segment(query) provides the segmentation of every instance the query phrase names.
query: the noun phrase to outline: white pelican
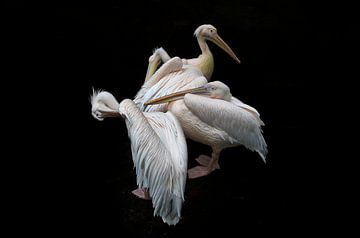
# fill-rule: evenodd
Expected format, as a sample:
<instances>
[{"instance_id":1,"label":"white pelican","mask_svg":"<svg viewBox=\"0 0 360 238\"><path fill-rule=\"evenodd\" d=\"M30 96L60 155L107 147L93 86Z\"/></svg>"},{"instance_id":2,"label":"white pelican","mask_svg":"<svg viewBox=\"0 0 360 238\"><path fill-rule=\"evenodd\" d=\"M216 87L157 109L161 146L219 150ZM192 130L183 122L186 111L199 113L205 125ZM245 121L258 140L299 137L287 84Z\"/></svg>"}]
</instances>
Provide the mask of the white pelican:
<instances>
[{"instance_id":1,"label":"white pelican","mask_svg":"<svg viewBox=\"0 0 360 238\"><path fill-rule=\"evenodd\" d=\"M214 69L214 61L213 56L206 42L208 40L216 44L234 59L238 64L240 61L232 50L218 34L217 29L213 26L209 24L205 24L200 26L195 30L194 34L196 37L199 44L201 50L201 54L197 58L187 59L182 59L185 66L186 65L191 65L196 67L200 70L207 80L210 80ZM161 47L154 51L154 53L149 59L149 63L146 76L145 78L145 82L154 74L161 61L165 63L171 58L166 51Z\"/></svg>"},{"instance_id":2,"label":"white pelican","mask_svg":"<svg viewBox=\"0 0 360 238\"><path fill-rule=\"evenodd\" d=\"M144 104L149 105L170 102L167 106L167 110L171 111L177 118L180 122L186 136L195 141L211 146L213 151L211 157L203 155L199 156L196 160L200 163L201 166L196 166L188 171L189 178L195 178L204 176L219 168L218 160L220 153L224 148L242 145L251 150L258 152L261 157L264 161L267 153L267 146L262 134L261 126L264 125L257 110L250 106L243 103L239 100L231 95L229 87L218 81L214 81L203 86L174 93L151 101Z\"/></svg>"},{"instance_id":3,"label":"white pelican","mask_svg":"<svg viewBox=\"0 0 360 238\"><path fill-rule=\"evenodd\" d=\"M91 99L92 107L92 114L97 120L102 120L106 117L118 117L122 116L125 120L131 142L132 155L137 177L137 184L139 188L132 192L140 198L151 199L154 209L154 216L157 215L161 216L164 222L170 225L174 225L178 223L181 215L181 210L184 199L184 193L186 180L187 164L187 150L185 138L179 122L171 112L160 112L142 113L132 100L126 99L119 104L110 92L94 92Z\"/></svg>"}]
</instances>

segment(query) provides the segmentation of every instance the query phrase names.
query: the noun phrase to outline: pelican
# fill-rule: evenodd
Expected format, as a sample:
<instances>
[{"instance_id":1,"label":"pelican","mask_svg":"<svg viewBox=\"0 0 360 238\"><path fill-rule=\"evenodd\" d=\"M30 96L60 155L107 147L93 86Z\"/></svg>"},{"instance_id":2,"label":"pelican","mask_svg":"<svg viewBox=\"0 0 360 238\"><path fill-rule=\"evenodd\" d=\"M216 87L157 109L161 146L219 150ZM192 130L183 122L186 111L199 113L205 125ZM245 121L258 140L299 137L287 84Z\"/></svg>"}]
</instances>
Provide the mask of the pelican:
<instances>
[{"instance_id":1,"label":"pelican","mask_svg":"<svg viewBox=\"0 0 360 238\"><path fill-rule=\"evenodd\" d=\"M180 122L186 136L193 140L212 147L212 156L201 155L196 159L200 165L188 170L188 174L189 178L196 178L207 175L216 169L220 168L218 162L221 151L226 148L242 145L251 150L256 151L265 162L267 151L267 145L263 136L261 128L264 124L260 118L260 116L256 109L248 105L233 97L228 86L218 80L199 87L178 92L149 101L144 105L151 105L164 103L168 103L167 110L172 112Z\"/></svg>"},{"instance_id":2,"label":"pelican","mask_svg":"<svg viewBox=\"0 0 360 238\"><path fill-rule=\"evenodd\" d=\"M201 54L197 58L187 59L182 59L184 65L191 65L196 67L200 70L207 80L210 80L214 69L214 59L212 54L206 42L208 40L216 44L235 60L239 64L241 62L232 50L224 40L219 36L215 27L209 24L205 24L200 26L195 30L194 34L197 39L199 45L201 50ZM149 59L149 63L146 76L145 78L145 82L154 74L161 61L165 63L171 58L166 51L161 47L155 50L154 53Z\"/></svg>"},{"instance_id":3,"label":"pelican","mask_svg":"<svg viewBox=\"0 0 360 238\"><path fill-rule=\"evenodd\" d=\"M92 108L92 114L96 119L101 121L107 117L120 117L124 118L127 128L129 137L131 141L131 147L133 162L136 169L137 181L138 188L132 192L140 198L151 199L154 209L154 215L161 216L163 221L170 225L174 225L178 223L181 216L181 210L184 199L184 194L187 171L187 148L185 138L180 124L175 116L169 111L165 113L161 112L142 113L133 101L129 99L125 99L119 104L112 94L105 91L94 92L91 98Z\"/></svg>"}]
</instances>

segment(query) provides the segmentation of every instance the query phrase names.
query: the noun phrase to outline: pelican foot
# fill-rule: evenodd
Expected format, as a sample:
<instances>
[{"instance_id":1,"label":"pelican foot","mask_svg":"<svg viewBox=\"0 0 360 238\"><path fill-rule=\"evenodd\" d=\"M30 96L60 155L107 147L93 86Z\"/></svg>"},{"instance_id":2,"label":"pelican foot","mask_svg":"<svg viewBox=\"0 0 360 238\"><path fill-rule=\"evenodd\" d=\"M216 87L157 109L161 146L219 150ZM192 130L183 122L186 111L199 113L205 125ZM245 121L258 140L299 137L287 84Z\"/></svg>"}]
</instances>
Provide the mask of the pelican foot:
<instances>
[{"instance_id":1,"label":"pelican foot","mask_svg":"<svg viewBox=\"0 0 360 238\"><path fill-rule=\"evenodd\" d=\"M189 179L192 179L208 175L211 172L207 166L197 166L193 168L188 170L188 175Z\"/></svg>"},{"instance_id":2,"label":"pelican foot","mask_svg":"<svg viewBox=\"0 0 360 238\"><path fill-rule=\"evenodd\" d=\"M132 193L139 198L146 200L151 200L150 196L148 191L144 189L139 188L134 190L133 189Z\"/></svg>"},{"instance_id":3,"label":"pelican foot","mask_svg":"<svg viewBox=\"0 0 360 238\"><path fill-rule=\"evenodd\" d=\"M210 162L212 159L212 158L206 155L201 155L197 158L196 159L196 160L199 164L207 167L208 165L209 167ZM217 161L216 164L214 166L215 169L220 169L220 167Z\"/></svg>"}]
</instances>

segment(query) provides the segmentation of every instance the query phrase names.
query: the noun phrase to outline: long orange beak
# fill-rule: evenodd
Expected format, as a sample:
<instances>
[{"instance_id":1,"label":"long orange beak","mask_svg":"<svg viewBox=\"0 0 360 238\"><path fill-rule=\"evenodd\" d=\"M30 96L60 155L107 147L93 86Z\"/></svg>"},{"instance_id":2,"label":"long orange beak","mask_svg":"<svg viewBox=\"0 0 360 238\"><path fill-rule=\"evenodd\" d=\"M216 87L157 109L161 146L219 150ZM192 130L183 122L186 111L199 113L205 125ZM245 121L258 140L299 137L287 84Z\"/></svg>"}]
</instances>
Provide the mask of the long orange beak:
<instances>
[{"instance_id":1,"label":"long orange beak","mask_svg":"<svg viewBox=\"0 0 360 238\"><path fill-rule=\"evenodd\" d=\"M181 91L164 96L156 99L154 99L144 103L145 106L157 104L166 103L178 100L183 99L184 95L190 93L197 94L206 93L208 92L206 88L202 87L197 87L199 88L195 88Z\"/></svg>"},{"instance_id":2,"label":"long orange beak","mask_svg":"<svg viewBox=\"0 0 360 238\"><path fill-rule=\"evenodd\" d=\"M213 37L208 37L208 39L217 45L222 49L229 55L238 63L240 64L241 62L237 57L230 47L226 44L224 40L216 33Z\"/></svg>"}]
</instances>

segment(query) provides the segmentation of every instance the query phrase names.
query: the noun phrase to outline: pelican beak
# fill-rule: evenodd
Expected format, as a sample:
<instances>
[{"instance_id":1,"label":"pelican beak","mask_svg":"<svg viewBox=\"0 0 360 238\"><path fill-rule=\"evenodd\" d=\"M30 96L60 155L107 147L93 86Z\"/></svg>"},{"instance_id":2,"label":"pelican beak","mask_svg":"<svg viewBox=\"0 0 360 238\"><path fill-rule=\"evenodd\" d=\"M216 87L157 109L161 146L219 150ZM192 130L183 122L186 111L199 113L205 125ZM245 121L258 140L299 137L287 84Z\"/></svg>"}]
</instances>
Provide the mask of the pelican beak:
<instances>
[{"instance_id":1,"label":"pelican beak","mask_svg":"<svg viewBox=\"0 0 360 238\"><path fill-rule=\"evenodd\" d=\"M191 93L193 94L197 94L208 93L208 90L203 86L201 87L195 88L181 91L164 96L156 99L154 99L144 103L145 106L157 104L166 103L174 101L183 99L185 94Z\"/></svg>"},{"instance_id":2,"label":"pelican beak","mask_svg":"<svg viewBox=\"0 0 360 238\"><path fill-rule=\"evenodd\" d=\"M105 119L103 118L114 117L121 117L121 114L120 116L119 112L108 110L104 110L99 109L92 111L92 114L97 120L101 121Z\"/></svg>"},{"instance_id":3,"label":"pelican beak","mask_svg":"<svg viewBox=\"0 0 360 238\"><path fill-rule=\"evenodd\" d=\"M122 116L118 113L120 112L114 111L107 111L109 112L105 112L103 113L107 116L105 117L120 117Z\"/></svg>"},{"instance_id":4,"label":"pelican beak","mask_svg":"<svg viewBox=\"0 0 360 238\"><path fill-rule=\"evenodd\" d=\"M230 47L226 44L224 40L216 33L214 36L207 38L211 41L217 45L222 49L229 55L238 63L240 64L241 62L237 57Z\"/></svg>"}]
</instances>

